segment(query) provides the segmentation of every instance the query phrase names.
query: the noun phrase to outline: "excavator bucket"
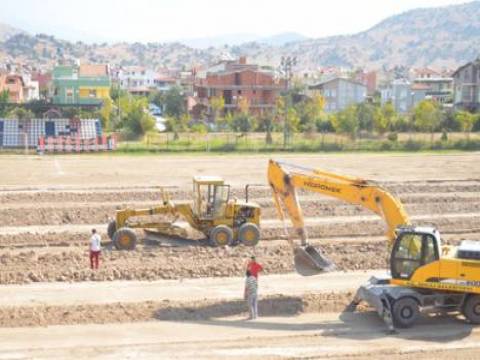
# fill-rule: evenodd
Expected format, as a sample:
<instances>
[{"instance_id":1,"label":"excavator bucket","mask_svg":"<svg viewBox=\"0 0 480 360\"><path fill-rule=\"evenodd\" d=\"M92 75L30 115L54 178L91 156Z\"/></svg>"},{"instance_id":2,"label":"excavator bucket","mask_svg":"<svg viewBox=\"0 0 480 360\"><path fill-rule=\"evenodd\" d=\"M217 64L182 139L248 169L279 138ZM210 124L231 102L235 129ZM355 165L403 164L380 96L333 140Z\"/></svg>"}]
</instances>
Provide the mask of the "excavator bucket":
<instances>
[{"instance_id":1,"label":"excavator bucket","mask_svg":"<svg viewBox=\"0 0 480 360\"><path fill-rule=\"evenodd\" d=\"M294 262L296 271L303 276L310 276L325 272L333 271L335 267L334 263L332 262L319 251L309 244L305 246L299 246L294 248Z\"/></svg>"}]
</instances>

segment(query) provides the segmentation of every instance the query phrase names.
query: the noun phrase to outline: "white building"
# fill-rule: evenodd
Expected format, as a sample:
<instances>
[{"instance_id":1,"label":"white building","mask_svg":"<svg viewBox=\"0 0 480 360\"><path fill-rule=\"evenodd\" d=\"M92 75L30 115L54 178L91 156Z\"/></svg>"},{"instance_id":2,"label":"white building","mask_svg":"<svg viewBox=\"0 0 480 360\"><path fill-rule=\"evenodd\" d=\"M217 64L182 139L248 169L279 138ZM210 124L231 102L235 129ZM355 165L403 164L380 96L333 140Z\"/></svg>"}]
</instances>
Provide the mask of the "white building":
<instances>
[{"instance_id":1,"label":"white building","mask_svg":"<svg viewBox=\"0 0 480 360\"><path fill-rule=\"evenodd\" d=\"M130 93L147 95L151 91L157 87L155 82L159 75L154 71L143 67L135 66L128 66L126 67L122 67L118 72L118 81L120 88L129 91Z\"/></svg>"}]
</instances>

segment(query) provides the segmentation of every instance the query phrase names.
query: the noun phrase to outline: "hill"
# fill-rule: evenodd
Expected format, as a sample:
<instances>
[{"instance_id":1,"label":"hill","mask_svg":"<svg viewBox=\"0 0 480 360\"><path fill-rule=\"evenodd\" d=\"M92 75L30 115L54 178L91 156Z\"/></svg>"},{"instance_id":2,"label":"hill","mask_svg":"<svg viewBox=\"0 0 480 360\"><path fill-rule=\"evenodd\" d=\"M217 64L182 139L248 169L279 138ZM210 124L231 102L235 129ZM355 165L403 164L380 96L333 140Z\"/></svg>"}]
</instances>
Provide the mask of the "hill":
<instances>
[{"instance_id":1,"label":"hill","mask_svg":"<svg viewBox=\"0 0 480 360\"><path fill-rule=\"evenodd\" d=\"M294 33L288 33L238 45L206 48L193 48L180 43L147 43L87 44L80 42L73 43L42 34L33 36L16 30L4 25L0 29L0 59L18 60L34 64L53 65L57 59L63 57L69 59L79 58L84 61L93 62L106 62L125 65L133 64L154 67L164 66L180 68L200 64L210 64L227 53L234 56L247 55L250 61L266 65L278 65L282 56L297 56L301 68L315 68L319 66L337 66L374 68L399 66L435 66L456 67L477 57L480 53L480 0L464 4L435 8L417 9L390 17L364 32L353 34L314 39L306 39Z\"/></svg>"}]
</instances>

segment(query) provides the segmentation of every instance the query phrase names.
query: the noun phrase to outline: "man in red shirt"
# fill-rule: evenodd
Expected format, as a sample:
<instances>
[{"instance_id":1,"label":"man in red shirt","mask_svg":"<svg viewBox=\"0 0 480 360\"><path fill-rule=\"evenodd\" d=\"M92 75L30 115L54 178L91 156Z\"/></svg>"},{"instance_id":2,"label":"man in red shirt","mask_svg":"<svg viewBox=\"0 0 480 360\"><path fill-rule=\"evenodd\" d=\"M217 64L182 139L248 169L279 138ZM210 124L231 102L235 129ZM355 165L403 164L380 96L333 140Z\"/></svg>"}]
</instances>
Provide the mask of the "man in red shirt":
<instances>
[{"instance_id":1,"label":"man in red shirt","mask_svg":"<svg viewBox=\"0 0 480 360\"><path fill-rule=\"evenodd\" d=\"M258 279L258 275L262 270L263 272L263 268L258 262L257 264L255 256L251 256L251 260L249 262L247 266L247 271L249 271L251 275Z\"/></svg>"}]
</instances>

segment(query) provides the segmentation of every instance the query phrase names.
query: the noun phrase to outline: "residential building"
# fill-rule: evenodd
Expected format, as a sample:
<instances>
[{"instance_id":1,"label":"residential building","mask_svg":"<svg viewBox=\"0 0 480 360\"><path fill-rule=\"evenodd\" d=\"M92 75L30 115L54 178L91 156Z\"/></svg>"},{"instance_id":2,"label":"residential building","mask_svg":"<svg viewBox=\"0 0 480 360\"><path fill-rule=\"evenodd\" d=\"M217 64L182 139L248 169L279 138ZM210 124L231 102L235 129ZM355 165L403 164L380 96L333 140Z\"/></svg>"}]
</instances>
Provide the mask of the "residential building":
<instances>
[{"instance_id":1,"label":"residential building","mask_svg":"<svg viewBox=\"0 0 480 360\"><path fill-rule=\"evenodd\" d=\"M388 102L392 103L396 111L400 113L407 113L419 102L425 99L429 87L421 84L416 84L412 85L411 82L406 79L397 79L392 81L390 85L382 89L381 90L381 99L382 105Z\"/></svg>"},{"instance_id":2,"label":"residential building","mask_svg":"<svg viewBox=\"0 0 480 360\"><path fill-rule=\"evenodd\" d=\"M419 69L414 69L413 84L426 90L425 93L425 97L441 104L444 104L451 101L453 92L453 78L445 73L441 73L431 69L427 68L423 68Z\"/></svg>"},{"instance_id":3,"label":"residential building","mask_svg":"<svg viewBox=\"0 0 480 360\"><path fill-rule=\"evenodd\" d=\"M196 78L194 91L197 95L199 103L210 109L209 102L212 97L223 97L225 104L224 111L235 111L242 100L248 103L249 110L253 113L260 113L271 110L275 107L276 100L280 93L284 88L284 82L276 78L271 70L262 68L258 65L248 64L246 57L240 57L239 61L225 61L207 70L204 76L200 75Z\"/></svg>"},{"instance_id":4,"label":"residential building","mask_svg":"<svg viewBox=\"0 0 480 360\"><path fill-rule=\"evenodd\" d=\"M156 82L158 75L155 71L148 69L144 67L136 66L127 66L119 69L118 72L118 83L121 89L126 90L134 95L141 95L146 96L156 88Z\"/></svg>"},{"instance_id":5,"label":"residential building","mask_svg":"<svg viewBox=\"0 0 480 360\"><path fill-rule=\"evenodd\" d=\"M9 97L9 102L14 103L21 103L25 102L25 83L22 76L17 74L0 74L0 92L8 91Z\"/></svg>"},{"instance_id":6,"label":"residential building","mask_svg":"<svg viewBox=\"0 0 480 360\"><path fill-rule=\"evenodd\" d=\"M155 89L161 92L165 92L177 84L177 80L173 77L166 75L160 74L154 79Z\"/></svg>"},{"instance_id":7,"label":"residential building","mask_svg":"<svg viewBox=\"0 0 480 360\"><path fill-rule=\"evenodd\" d=\"M104 64L84 64L77 66L57 66L53 71L53 104L60 104L101 105L105 99L110 98L110 90L111 84L109 66Z\"/></svg>"},{"instance_id":8,"label":"residential building","mask_svg":"<svg viewBox=\"0 0 480 360\"><path fill-rule=\"evenodd\" d=\"M44 101L48 98L51 93L52 78L52 74L50 73L44 73L38 72L32 74L32 79L33 81L37 81L39 85L39 95Z\"/></svg>"},{"instance_id":9,"label":"residential building","mask_svg":"<svg viewBox=\"0 0 480 360\"><path fill-rule=\"evenodd\" d=\"M332 79L324 81L309 87L309 93L317 93L325 98L325 110L327 113L340 111L343 110L352 104L356 104L364 102L367 95L367 88L364 84L341 77L337 77Z\"/></svg>"},{"instance_id":10,"label":"residential building","mask_svg":"<svg viewBox=\"0 0 480 360\"><path fill-rule=\"evenodd\" d=\"M371 96L374 95L377 89L377 72L375 71L368 71L368 72L361 70L363 71L357 71L354 75L354 80L357 82L364 84L367 88L367 95Z\"/></svg>"},{"instance_id":11,"label":"residential building","mask_svg":"<svg viewBox=\"0 0 480 360\"><path fill-rule=\"evenodd\" d=\"M35 80L33 80L30 72L23 72L22 76L24 83L24 87L25 101L28 102L41 99L40 98L40 93L39 82Z\"/></svg>"},{"instance_id":12,"label":"residential building","mask_svg":"<svg viewBox=\"0 0 480 360\"><path fill-rule=\"evenodd\" d=\"M471 111L480 111L480 58L477 59L462 66L455 71L453 75L454 83L454 107Z\"/></svg>"}]
</instances>

